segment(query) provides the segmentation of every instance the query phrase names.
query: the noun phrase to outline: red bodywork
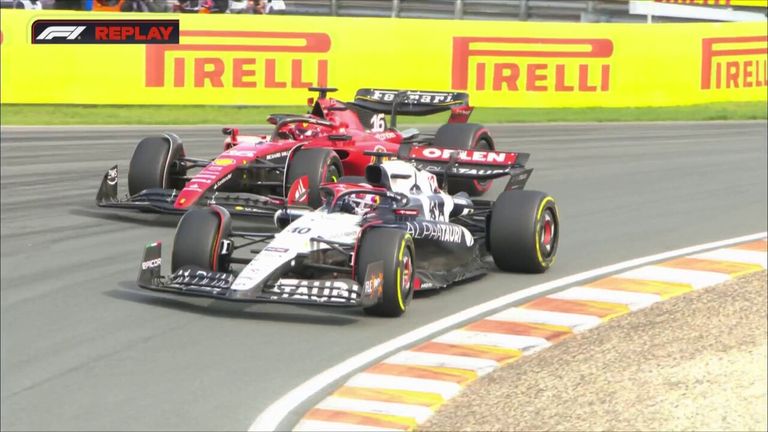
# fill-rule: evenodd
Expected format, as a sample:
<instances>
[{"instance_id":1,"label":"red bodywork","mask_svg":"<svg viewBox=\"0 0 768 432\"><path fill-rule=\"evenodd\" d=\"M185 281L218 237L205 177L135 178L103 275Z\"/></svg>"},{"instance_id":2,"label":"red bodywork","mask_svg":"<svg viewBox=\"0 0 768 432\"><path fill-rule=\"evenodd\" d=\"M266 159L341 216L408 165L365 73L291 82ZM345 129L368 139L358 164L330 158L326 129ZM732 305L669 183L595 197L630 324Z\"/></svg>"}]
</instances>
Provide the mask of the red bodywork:
<instances>
[{"instance_id":1,"label":"red bodywork","mask_svg":"<svg viewBox=\"0 0 768 432\"><path fill-rule=\"evenodd\" d=\"M208 190L215 190L229 178L237 166L250 164L257 160L268 160L287 156L294 147L300 145L304 148L326 148L334 150L342 161L344 175L364 176L365 167L373 161L371 156L363 155L365 151L391 152L396 153L403 138L402 134L393 128L378 132L369 130L361 123L355 110L345 108L344 103L331 98L322 98L314 102L313 113L322 112L323 116L310 115L309 118L329 122L331 125L302 122L287 124L276 132L274 136L289 137L292 139L278 138L271 140L269 136L249 136L239 135L236 129L231 130L224 144L225 151L188 181L176 199L174 207L178 209L185 209L195 204L200 197ZM450 122L466 122L470 108L463 105L452 110ZM349 136L344 140L339 140L339 136ZM269 122L278 123L273 117ZM336 136L334 140L328 138L332 135Z\"/></svg>"}]
</instances>

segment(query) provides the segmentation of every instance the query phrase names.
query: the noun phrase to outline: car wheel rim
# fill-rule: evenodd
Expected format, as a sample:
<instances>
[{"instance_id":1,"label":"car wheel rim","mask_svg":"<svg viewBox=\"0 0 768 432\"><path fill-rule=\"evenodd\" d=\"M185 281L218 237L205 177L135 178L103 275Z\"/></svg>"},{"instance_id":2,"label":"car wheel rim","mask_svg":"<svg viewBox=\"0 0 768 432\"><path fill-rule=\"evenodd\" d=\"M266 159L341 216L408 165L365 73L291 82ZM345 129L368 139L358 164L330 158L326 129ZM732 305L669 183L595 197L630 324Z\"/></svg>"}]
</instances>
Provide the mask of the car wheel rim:
<instances>
[{"instance_id":1,"label":"car wheel rim","mask_svg":"<svg viewBox=\"0 0 768 432\"><path fill-rule=\"evenodd\" d=\"M340 176L339 177L339 172L336 166L333 165L329 167L329 168L326 175L325 182L329 182L333 183L337 182Z\"/></svg>"},{"instance_id":2,"label":"car wheel rim","mask_svg":"<svg viewBox=\"0 0 768 432\"><path fill-rule=\"evenodd\" d=\"M410 252L406 251L403 257L402 266L401 289L404 297L406 297L410 289L413 273L413 267Z\"/></svg>"},{"instance_id":3,"label":"car wheel rim","mask_svg":"<svg viewBox=\"0 0 768 432\"><path fill-rule=\"evenodd\" d=\"M547 209L544 213L542 217L541 227L539 237L540 243L545 256L548 257L552 255L556 240L556 224L554 216L551 210Z\"/></svg>"}]
</instances>

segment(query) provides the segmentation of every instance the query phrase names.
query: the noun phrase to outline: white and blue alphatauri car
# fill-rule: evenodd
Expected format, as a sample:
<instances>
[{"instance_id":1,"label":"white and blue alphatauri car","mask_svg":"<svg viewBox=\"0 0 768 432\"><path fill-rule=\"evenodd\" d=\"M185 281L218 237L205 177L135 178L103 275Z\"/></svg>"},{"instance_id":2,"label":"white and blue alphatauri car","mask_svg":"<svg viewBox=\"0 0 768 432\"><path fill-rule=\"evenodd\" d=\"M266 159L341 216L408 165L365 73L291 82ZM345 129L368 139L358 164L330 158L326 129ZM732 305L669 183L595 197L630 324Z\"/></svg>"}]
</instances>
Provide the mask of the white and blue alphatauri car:
<instances>
[{"instance_id":1,"label":"white and blue alphatauri car","mask_svg":"<svg viewBox=\"0 0 768 432\"><path fill-rule=\"evenodd\" d=\"M522 190L532 171L524 166L529 154L494 151L461 151L425 146L403 145L398 155L370 152L376 162L366 168L365 177L343 177L337 182L320 185L323 205L316 209L287 207L277 212L274 219L279 233L233 231L229 213L224 208L216 206L191 210L181 218L175 234L169 275L161 275L161 246L159 242L146 246L137 284L146 289L234 301L265 302L360 307L367 313L380 316L398 316L404 313L415 291L439 288L485 274L490 266L488 255L501 270L534 273L544 272L552 265L557 251L559 232L558 210L552 197L542 192ZM449 178L487 181L509 175L505 189L495 201L472 199L463 191L453 195L443 187ZM306 192L299 188L288 192L288 203ZM239 251L249 251L250 256L242 257Z\"/></svg>"}]
</instances>

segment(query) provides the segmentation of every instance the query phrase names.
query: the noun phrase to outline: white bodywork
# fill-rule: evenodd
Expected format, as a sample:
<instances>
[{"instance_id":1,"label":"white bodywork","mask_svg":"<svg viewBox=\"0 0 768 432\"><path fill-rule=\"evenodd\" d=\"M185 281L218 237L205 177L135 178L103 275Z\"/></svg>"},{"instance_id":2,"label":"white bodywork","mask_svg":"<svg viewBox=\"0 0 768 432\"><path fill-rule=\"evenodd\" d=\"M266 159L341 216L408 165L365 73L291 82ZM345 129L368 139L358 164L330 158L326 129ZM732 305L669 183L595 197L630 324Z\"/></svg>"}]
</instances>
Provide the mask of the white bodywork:
<instances>
[{"instance_id":1,"label":"white bodywork","mask_svg":"<svg viewBox=\"0 0 768 432\"><path fill-rule=\"evenodd\" d=\"M306 253L314 250L329 249L326 244L310 241L314 237L323 238L339 242L354 243L360 227L361 216L352 214L340 213L327 213L323 208L302 216L289 225L281 232L275 235L274 239L240 272L232 286L232 290L248 290L259 284L266 278L279 266L293 259L300 253Z\"/></svg>"},{"instance_id":2,"label":"white bodywork","mask_svg":"<svg viewBox=\"0 0 768 432\"><path fill-rule=\"evenodd\" d=\"M389 182L392 191L402 193L409 196L411 200L421 202L424 210L424 214L427 219L442 221L448 221L451 212L453 208L453 198L440 190L437 180L435 175L429 172L416 169L412 164L399 160L385 161L383 165L386 173L389 177ZM443 205L436 212L434 208L430 208L430 204L437 202L439 200L429 199L431 197L441 197ZM397 177L406 176L410 176L407 178L392 178L396 175Z\"/></svg>"},{"instance_id":3,"label":"white bodywork","mask_svg":"<svg viewBox=\"0 0 768 432\"><path fill-rule=\"evenodd\" d=\"M248 290L258 285L271 275L276 268L296 258L298 254L330 248L327 244L311 241L310 238L324 238L338 242L355 243L361 225L362 215L336 212L328 213L328 209L322 208L308 213L294 221L278 234L274 238L238 275L232 286L232 290ZM412 202L422 203L425 218L438 221L447 221L454 205L453 198L439 189L435 174L418 170L413 165L398 160L382 162L392 191L408 195ZM464 228L457 225L456 230L465 231L465 238L471 239L471 234ZM392 178L393 174L401 178Z\"/></svg>"}]
</instances>

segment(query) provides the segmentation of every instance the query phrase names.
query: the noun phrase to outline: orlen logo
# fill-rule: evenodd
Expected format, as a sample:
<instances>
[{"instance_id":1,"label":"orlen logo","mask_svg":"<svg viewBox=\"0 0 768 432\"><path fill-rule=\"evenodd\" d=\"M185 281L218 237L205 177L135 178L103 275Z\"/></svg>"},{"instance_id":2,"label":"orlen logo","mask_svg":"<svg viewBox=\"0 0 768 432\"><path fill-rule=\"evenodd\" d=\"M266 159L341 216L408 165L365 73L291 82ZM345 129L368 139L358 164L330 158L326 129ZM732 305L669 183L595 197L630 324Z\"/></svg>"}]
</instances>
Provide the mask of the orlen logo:
<instances>
[{"instance_id":1,"label":"orlen logo","mask_svg":"<svg viewBox=\"0 0 768 432\"><path fill-rule=\"evenodd\" d=\"M538 38L517 37L453 37L452 90L469 90L471 77L473 78L474 90L484 91L490 82L491 91L566 92L609 92L611 67L605 60L596 65L594 59L609 59L613 53L613 42L607 39ZM470 69L470 58L479 58L471 73ZM584 59L577 63L573 61L566 63L564 59Z\"/></svg>"},{"instance_id":2,"label":"orlen logo","mask_svg":"<svg viewBox=\"0 0 768 432\"><path fill-rule=\"evenodd\" d=\"M742 37L729 37L707 38L702 39L701 89L708 90L715 88L719 89L763 87L768 87L768 61L765 56L768 52L768 39L764 36L744 36Z\"/></svg>"},{"instance_id":3,"label":"orlen logo","mask_svg":"<svg viewBox=\"0 0 768 432\"><path fill-rule=\"evenodd\" d=\"M477 151L467 150L458 150L457 157L457 161L486 163L496 165L513 164L516 160L518 154L514 153ZM451 154L457 150L443 148L426 147L415 147L410 155L418 159L421 157L428 159L450 160Z\"/></svg>"},{"instance_id":4,"label":"orlen logo","mask_svg":"<svg viewBox=\"0 0 768 432\"><path fill-rule=\"evenodd\" d=\"M145 87L202 87L269 88L307 88L313 86L326 86L328 81L328 61L323 54L330 52L331 40L327 33L293 32L194 30L180 32L185 43L173 46L146 46ZM188 43L199 39L205 37L205 43ZM284 53L294 54L286 60ZM166 81L167 76L171 77L171 83ZM218 43L210 43L213 39Z\"/></svg>"}]
</instances>

